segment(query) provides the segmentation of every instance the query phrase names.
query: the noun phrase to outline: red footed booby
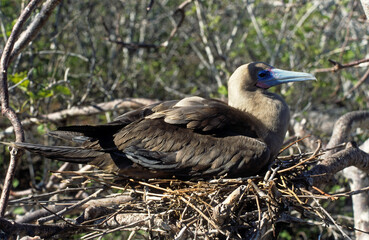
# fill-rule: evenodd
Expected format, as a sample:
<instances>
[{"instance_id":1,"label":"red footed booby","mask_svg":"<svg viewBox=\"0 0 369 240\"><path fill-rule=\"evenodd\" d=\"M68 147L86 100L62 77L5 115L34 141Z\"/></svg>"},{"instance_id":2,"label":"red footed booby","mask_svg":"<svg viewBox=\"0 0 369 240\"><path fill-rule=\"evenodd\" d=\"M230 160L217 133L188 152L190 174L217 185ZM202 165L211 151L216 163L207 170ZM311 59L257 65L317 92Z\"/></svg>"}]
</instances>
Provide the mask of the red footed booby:
<instances>
[{"instance_id":1,"label":"red footed booby","mask_svg":"<svg viewBox=\"0 0 369 240\"><path fill-rule=\"evenodd\" d=\"M140 108L124 114L107 124L93 126L87 125L62 127L48 134L74 142L80 143L80 147L58 146L46 146L28 143L11 143L12 146L40 154L48 158L69 162L90 164L111 173L124 177L140 179L156 178L207 179L226 175L226 177L245 177L257 174L275 159L282 145L289 122L290 116L289 109L283 98L276 94L266 91L270 87L284 83L311 80L316 80L312 74L281 70L260 62L255 62L239 66L228 80L228 91L229 99L228 104L217 100L198 97L189 97L181 100L167 101Z\"/></svg>"}]
</instances>

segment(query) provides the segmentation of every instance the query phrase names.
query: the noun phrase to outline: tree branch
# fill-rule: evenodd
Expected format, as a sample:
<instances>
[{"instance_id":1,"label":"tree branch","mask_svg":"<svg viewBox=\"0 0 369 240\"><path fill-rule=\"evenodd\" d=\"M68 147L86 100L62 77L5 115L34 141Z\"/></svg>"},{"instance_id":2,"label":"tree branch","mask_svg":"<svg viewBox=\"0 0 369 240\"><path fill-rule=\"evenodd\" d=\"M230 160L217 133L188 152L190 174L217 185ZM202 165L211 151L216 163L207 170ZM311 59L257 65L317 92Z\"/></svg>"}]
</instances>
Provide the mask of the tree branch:
<instances>
[{"instance_id":1,"label":"tree branch","mask_svg":"<svg viewBox=\"0 0 369 240\"><path fill-rule=\"evenodd\" d=\"M313 180L313 185L319 185L323 183L327 183L331 181L332 177L338 172L350 166L355 166L365 172L369 174L369 154L368 154L361 150L353 143L349 142L344 150L338 152L333 154L326 158L319 164L314 167L306 173L306 176L310 176Z\"/></svg>"},{"instance_id":2,"label":"tree branch","mask_svg":"<svg viewBox=\"0 0 369 240\"><path fill-rule=\"evenodd\" d=\"M169 42L175 35L182 24L184 20L185 16L185 10L184 12L185 7L193 1L194 0L186 0L180 4L174 12L173 15L175 15L179 14L180 18L176 25L172 30L169 36L165 41L160 44L156 44L140 42L134 42L128 43L120 40L116 40L112 39L109 36L107 39L108 41L113 42L122 46L127 49L136 50L140 48L145 48L147 49L154 48L156 49L162 47L167 47ZM148 6L147 11L150 11L151 7L152 7L153 1L151 1ZM108 28L105 23L103 23L106 30L109 33Z\"/></svg>"},{"instance_id":3,"label":"tree branch","mask_svg":"<svg viewBox=\"0 0 369 240\"><path fill-rule=\"evenodd\" d=\"M41 0L31 0L22 12L13 28L3 51L0 62L0 88L1 94L0 98L2 109L2 114L6 116L10 121L15 132L16 142L24 142L24 134L22 125L14 110L9 105L8 83L7 78L7 73L9 65L12 60L22 49L26 47L29 42L33 40L47 20L55 6L61 2L61 0L48 0L43 6L40 12L22 35L19 37L23 26L32 13L41 2ZM4 185L0 201L0 216L4 216L9 196L11 185L17 164L23 152L17 149L13 149L9 152L11 153L9 167L4 181Z\"/></svg>"},{"instance_id":4,"label":"tree branch","mask_svg":"<svg viewBox=\"0 0 369 240\"><path fill-rule=\"evenodd\" d=\"M10 121L14 129L16 141L20 142L24 142L24 134L22 126L15 112L9 105L8 85L7 78L7 73L9 64L11 60L10 56L16 41L24 24L34 10L41 1L42 0L32 0L26 7L22 12L15 25L14 26L6 44L3 51L0 62L0 91L1 95L0 98L2 109L2 114L6 116ZM11 154L10 161L8 169L7 174L4 181L4 185L0 201L0 217L4 216L9 196L9 194L16 167L23 151L17 151L17 149L12 149Z\"/></svg>"},{"instance_id":5,"label":"tree branch","mask_svg":"<svg viewBox=\"0 0 369 240\"><path fill-rule=\"evenodd\" d=\"M55 235L55 234L63 232L65 234L66 232L73 231L75 232L76 228L76 227L70 225L65 223L58 224L52 225L44 225L34 224L18 223L13 221L9 221L5 219L0 217L0 228L3 232L9 236L16 236L14 235L21 236L39 236L43 238L48 238Z\"/></svg>"},{"instance_id":6,"label":"tree branch","mask_svg":"<svg viewBox=\"0 0 369 240\"><path fill-rule=\"evenodd\" d=\"M365 13L367 21L369 18L369 0L361 0L361 3Z\"/></svg>"},{"instance_id":7,"label":"tree branch","mask_svg":"<svg viewBox=\"0 0 369 240\"><path fill-rule=\"evenodd\" d=\"M79 107L81 106L76 106L69 109L65 109L57 112L42 115L38 117L34 117L26 119L21 122L22 126L26 127L32 124L36 124L44 121L51 122L49 121L56 122L61 121L66 119L70 117L83 116L96 114L108 111L112 111L120 109L135 109L144 106L152 104L158 102L158 100L149 99L145 98L125 98L123 99L118 99L108 102L99 103L94 105ZM13 129L12 125L0 133L0 139L2 139L6 136L12 134Z\"/></svg>"},{"instance_id":8,"label":"tree branch","mask_svg":"<svg viewBox=\"0 0 369 240\"><path fill-rule=\"evenodd\" d=\"M47 21L54 9L61 1L62 0L47 0L43 5L40 11L36 16L31 23L24 32L23 31L21 35L19 38L15 43L14 48L11 54L10 59L12 61L28 44L30 42L35 38L41 29ZM36 1L39 2L41 1Z\"/></svg>"},{"instance_id":9,"label":"tree branch","mask_svg":"<svg viewBox=\"0 0 369 240\"><path fill-rule=\"evenodd\" d=\"M354 91L358 88L368 79L369 75L369 68L368 68L364 75L363 75L357 83L355 83L355 85L346 92L342 98L337 102L341 102L343 101Z\"/></svg>"},{"instance_id":10,"label":"tree branch","mask_svg":"<svg viewBox=\"0 0 369 240\"><path fill-rule=\"evenodd\" d=\"M357 60L346 64L342 64L338 62L331 59L328 59L328 61L334 65L333 67L329 68L316 69L315 72L315 73L330 72L336 72L346 68L350 68L358 65L362 63L369 62L369 58L364 58L366 59Z\"/></svg>"},{"instance_id":11,"label":"tree branch","mask_svg":"<svg viewBox=\"0 0 369 240\"><path fill-rule=\"evenodd\" d=\"M352 130L353 129L359 127L369 129L369 111L354 111L346 114L340 117L336 122L334 126L333 132L329 142L326 147L327 148L334 148L334 147L347 141L347 138ZM336 148L331 150L326 153L326 156L329 156L334 153L338 151Z\"/></svg>"}]
</instances>

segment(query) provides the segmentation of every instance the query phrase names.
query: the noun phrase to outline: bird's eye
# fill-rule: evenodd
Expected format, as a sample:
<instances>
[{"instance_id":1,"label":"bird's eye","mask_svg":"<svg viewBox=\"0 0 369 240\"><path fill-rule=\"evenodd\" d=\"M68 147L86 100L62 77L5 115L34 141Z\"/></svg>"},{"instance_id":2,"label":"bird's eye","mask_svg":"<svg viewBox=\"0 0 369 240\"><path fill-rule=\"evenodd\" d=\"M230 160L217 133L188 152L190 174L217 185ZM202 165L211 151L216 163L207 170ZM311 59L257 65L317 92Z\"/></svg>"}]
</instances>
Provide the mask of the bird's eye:
<instances>
[{"instance_id":1,"label":"bird's eye","mask_svg":"<svg viewBox=\"0 0 369 240\"><path fill-rule=\"evenodd\" d=\"M268 76L269 75L269 71L263 70L259 72L258 75L259 78L264 78Z\"/></svg>"}]
</instances>

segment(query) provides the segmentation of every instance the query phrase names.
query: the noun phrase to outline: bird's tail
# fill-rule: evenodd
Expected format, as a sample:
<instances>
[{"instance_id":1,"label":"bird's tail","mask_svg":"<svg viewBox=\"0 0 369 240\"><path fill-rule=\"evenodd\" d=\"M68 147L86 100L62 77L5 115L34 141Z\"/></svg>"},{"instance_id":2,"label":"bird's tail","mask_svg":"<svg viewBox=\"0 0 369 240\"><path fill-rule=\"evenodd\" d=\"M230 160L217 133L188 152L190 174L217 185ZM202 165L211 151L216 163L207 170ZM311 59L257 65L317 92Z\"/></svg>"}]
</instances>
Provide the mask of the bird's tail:
<instances>
[{"instance_id":1,"label":"bird's tail","mask_svg":"<svg viewBox=\"0 0 369 240\"><path fill-rule=\"evenodd\" d=\"M87 141L93 141L101 137L105 137L114 135L118 130L122 128L122 125L111 123L110 124L98 125L94 126L86 125L80 125L60 127L59 126L58 130L49 132L48 135L65 140L71 141L79 143L83 143Z\"/></svg>"},{"instance_id":2,"label":"bird's tail","mask_svg":"<svg viewBox=\"0 0 369 240\"><path fill-rule=\"evenodd\" d=\"M105 153L103 152L89 149L85 149L80 147L58 146L47 146L36 144L27 143L19 142L9 142L11 143L4 142L0 142L5 145L22 149L35 153L42 155L48 158L67 162L78 163L88 163L97 157L102 155Z\"/></svg>"}]
</instances>

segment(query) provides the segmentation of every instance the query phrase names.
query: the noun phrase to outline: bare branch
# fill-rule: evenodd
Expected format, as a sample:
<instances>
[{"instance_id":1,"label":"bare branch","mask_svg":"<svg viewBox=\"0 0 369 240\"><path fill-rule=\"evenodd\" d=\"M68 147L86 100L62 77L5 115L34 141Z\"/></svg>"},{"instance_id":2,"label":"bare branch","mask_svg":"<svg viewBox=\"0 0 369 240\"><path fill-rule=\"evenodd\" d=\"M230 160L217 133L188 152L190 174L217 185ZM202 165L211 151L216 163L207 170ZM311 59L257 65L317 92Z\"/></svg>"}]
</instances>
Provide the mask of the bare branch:
<instances>
[{"instance_id":1,"label":"bare branch","mask_svg":"<svg viewBox=\"0 0 369 240\"><path fill-rule=\"evenodd\" d=\"M216 67L215 64L215 59L214 55L211 50L207 34L205 34L206 26L203 19L202 14L201 8L198 0L195 1L196 9L196 13L197 15L201 38L204 45L205 50L208 60L208 64L213 75L217 83L218 87L220 87L223 85L219 72Z\"/></svg>"},{"instance_id":2,"label":"bare branch","mask_svg":"<svg viewBox=\"0 0 369 240\"><path fill-rule=\"evenodd\" d=\"M369 18L369 1L367 0L361 0L361 3L365 13L367 21Z\"/></svg>"},{"instance_id":3,"label":"bare branch","mask_svg":"<svg viewBox=\"0 0 369 240\"><path fill-rule=\"evenodd\" d=\"M369 111L354 111L346 114L339 118L336 122L334 126L333 132L329 142L327 145L327 148L332 148L338 145L347 141L347 138L352 130L353 129L359 127L369 129ZM333 149L329 151L327 153L328 156L338 151L338 149Z\"/></svg>"},{"instance_id":4,"label":"bare branch","mask_svg":"<svg viewBox=\"0 0 369 240\"><path fill-rule=\"evenodd\" d=\"M150 2L147 7L146 9L147 13L151 10L153 6L155 1L154 0L150 0Z\"/></svg>"},{"instance_id":5,"label":"bare branch","mask_svg":"<svg viewBox=\"0 0 369 240\"><path fill-rule=\"evenodd\" d=\"M354 217L354 224L355 228L364 231L369 232L369 219L368 215L369 211L368 207L369 205L369 175L366 173L355 167L350 167L343 170L343 174L348 180L349 186L350 184L350 189L354 190L353 193L358 193L351 196L352 200L352 205ZM365 239L366 235L360 231L356 231L355 234L357 240Z\"/></svg>"},{"instance_id":6,"label":"bare branch","mask_svg":"<svg viewBox=\"0 0 369 240\"><path fill-rule=\"evenodd\" d=\"M175 15L179 13L181 17L177 24L173 29L170 34L170 35L167 40L160 44L161 47L166 47L171 39L173 38L178 30L182 24L184 20L185 16L185 10L184 12L185 7L193 1L194 0L186 0L180 4L176 10L173 15Z\"/></svg>"},{"instance_id":7,"label":"bare branch","mask_svg":"<svg viewBox=\"0 0 369 240\"><path fill-rule=\"evenodd\" d=\"M42 115L39 117L35 117L27 119L22 121L22 126L28 126L32 124L35 124L43 122L50 122L48 121L56 122L64 120L70 117L83 116L96 114L101 113L108 111L112 111L120 109L135 109L140 107L158 102L158 100L155 100L143 98L127 98L123 99L117 99L113 101L100 103L91 106L77 107L76 106L71 108L48 114ZM2 139L6 136L11 134L13 130L12 125L0 133L0 139Z\"/></svg>"},{"instance_id":8,"label":"bare branch","mask_svg":"<svg viewBox=\"0 0 369 240\"><path fill-rule=\"evenodd\" d=\"M55 234L63 232L64 234L69 231L74 231L77 229L76 228L70 225L64 223L52 225L44 225L34 224L18 223L13 221L9 221L5 219L0 217L0 222L1 230L10 236L14 235L21 236L25 235L28 236L39 236L43 238L47 238L51 236L54 236Z\"/></svg>"},{"instance_id":9,"label":"bare branch","mask_svg":"<svg viewBox=\"0 0 369 240\"><path fill-rule=\"evenodd\" d=\"M355 84L352 88L348 90L342 98L343 99L339 100L340 102L344 100L354 91L358 88L368 79L369 75L369 68L368 68L364 75L360 78L360 80L356 83Z\"/></svg>"},{"instance_id":10,"label":"bare branch","mask_svg":"<svg viewBox=\"0 0 369 240\"><path fill-rule=\"evenodd\" d=\"M229 219L229 215L231 214L231 208L235 205L236 201L240 199L242 194L244 194L247 187L246 185L241 185L235 190L230 194L228 196L225 200L214 207L213 213L213 217L216 223L220 225L221 225L227 220L225 219Z\"/></svg>"},{"instance_id":11,"label":"bare branch","mask_svg":"<svg viewBox=\"0 0 369 240\"><path fill-rule=\"evenodd\" d=\"M0 64L0 88L1 94L0 98L2 109L2 114L6 116L10 121L13 126L15 133L16 141L20 142L24 141L24 134L23 129L19 120L14 110L9 107L8 82L7 81L7 72L10 61L10 55L13 49L15 42L19 35L23 25L30 16L33 11L41 1L39 0L32 0L22 12L15 25L14 26L12 31L5 46L1 57ZM10 161L8 169L7 174L4 181L4 185L0 201L0 216L4 216L9 196L11 185L14 175L17 164L22 154L22 151L17 151L17 149L12 149L11 154Z\"/></svg>"},{"instance_id":12,"label":"bare branch","mask_svg":"<svg viewBox=\"0 0 369 240\"><path fill-rule=\"evenodd\" d=\"M148 49L153 48L155 49L163 47L167 47L169 42L175 35L182 24L184 20L185 16L185 10L184 12L185 7L193 1L194 0L186 0L180 4L177 8L173 14L174 15L180 14L180 18L176 25L172 30L168 39L163 42L160 44L156 44L140 42L132 42L128 43L121 40L115 40L108 37L107 40L114 43L118 44L128 49L135 50L142 48ZM154 2L152 0L147 8L147 13L151 8ZM103 22L105 28L108 33L108 29L107 25Z\"/></svg>"},{"instance_id":13,"label":"bare branch","mask_svg":"<svg viewBox=\"0 0 369 240\"><path fill-rule=\"evenodd\" d=\"M60 218L61 215L68 213L75 208L79 207L83 204L87 202L93 198L96 198L98 194L99 194L105 189L100 189L88 197L76 203L71 206L69 206L51 216L44 217L38 220L38 223L42 225L43 224L54 219L56 219Z\"/></svg>"},{"instance_id":14,"label":"bare branch","mask_svg":"<svg viewBox=\"0 0 369 240\"><path fill-rule=\"evenodd\" d=\"M329 68L316 69L314 72L316 73L327 72L336 72L343 69L348 68L350 68L366 62L369 62L369 58L364 58L366 59L357 60L346 64L342 64L338 62L331 59L327 60L334 65L333 67Z\"/></svg>"},{"instance_id":15,"label":"bare branch","mask_svg":"<svg viewBox=\"0 0 369 240\"><path fill-rule=\"evenodd\" d=\"M16 42L13 50L10 57L10 60L14 59L28 44L30 42L35 38L41 29L47 21L54 9L61 1L62 0L47 0L43 5L40 11L33 20L32 22L27 28L20 36L18 40ZM36 1L39 2L41 1Z\"/></svg>"},{"instance_id":16,"label":"bare branch","mask_svg":"<svg viewBox=\"0 0 369 240\"><path fill-rule=\"evenodd\" d=\"M355 146L351 143L346 144L346 149L333 154L326 158L319 164L306 173L306 175L312 177L314 185L319 185L323 183L327 183L330 182L334 175L338 172L350 166L355 166L360 169L369 174L369 155Z\"/></svg>"},{"instance_id":17,"label":"bare branch","mask_svg":"<svg viewBox=\"0 0 369 240\"><path fill-rule=\"evenodd\" d=\"M249 1L244 1L244 3L246 6L247 11L250 16L253 26L254 27L257 34L259 40L268 54L269 57L272 56L272 51L266 41L263 34L259 24L253 12L254 12L253 8L253 4L250 4Z\"/></svg>"},{"instance_id":18,"label":"bare branch","mask_svg":"<svg viewBox=\"0 0 369 240\"><path fill-rule=\"evenodd\" d=\"M2 54L0 62L0 85L1 97L0 99L2 107L2 114L8 118L12 124L15 133L16 141L20 142L24 141L24 132L21 123L13 109L9 107L8 85L7 78L7 71L10 63L15 56L34 38L40 29L47 20L52 10L61 0L55 1L47 1L41 11L33 22L20 38L18 42L16 42L23 26L31 14L41 1L42 0L32 0L22 12L13 28ZM9 196L11 185L17 164L23 152L16 149L12 149L8 170L4 181L4 185L0 201L0 216L4 216ZM51 6L47 4L52 3Z\"/></svg>"}]
</instances>

